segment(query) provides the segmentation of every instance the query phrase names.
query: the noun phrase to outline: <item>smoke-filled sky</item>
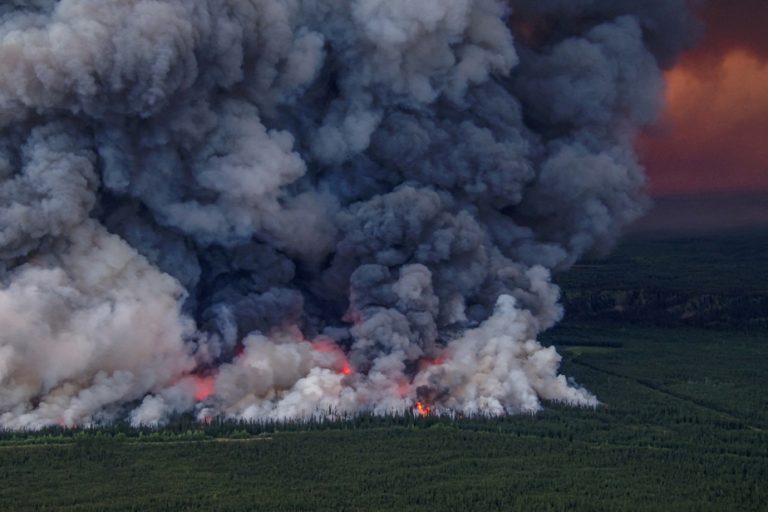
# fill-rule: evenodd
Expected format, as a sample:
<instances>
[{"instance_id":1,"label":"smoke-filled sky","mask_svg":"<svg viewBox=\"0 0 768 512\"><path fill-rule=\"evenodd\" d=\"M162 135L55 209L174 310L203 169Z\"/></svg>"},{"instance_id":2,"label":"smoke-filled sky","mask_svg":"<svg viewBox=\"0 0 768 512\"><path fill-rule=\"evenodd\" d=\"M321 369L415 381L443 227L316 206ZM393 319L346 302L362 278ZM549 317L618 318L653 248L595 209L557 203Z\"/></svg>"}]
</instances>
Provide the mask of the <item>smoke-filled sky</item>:
<instances>
[{"instance_id":1,"label":"smoke-filled sky","mask_svg":"<svg viewBox=\"0 0 768 512\"><path fill-rule=\"evenodd\" d=\"M664 74L696 36L687 0L15 0L0 3L0 427L17 428L104 423L124 419L136 424L162 424L178 413L258 420L431 409L448 413L496 415L538 411L548 401L596 407L598 398L559 372L560 356L537 339L564 315L552 274L566 270L584 255L610 251L625 227L647 210L646 178L635 151L636 135L656 122L664 106Z\"/></svg>"},{"instance_id":2,"label":"smoke-filled sky","mask_svg":"<svg viewBox=\"0 0 768 512\"><path fill-rule=\"evenodd\" d=\"M644 136L639 146L644 162L648 168L652 192L656 195L768 191L768 29L768 2L761 0L708 0L699 10L704 26L701 44L686 53L679 64L666 73L668 81L668 106L661 124Z\"/></svg>"}]
</instances>

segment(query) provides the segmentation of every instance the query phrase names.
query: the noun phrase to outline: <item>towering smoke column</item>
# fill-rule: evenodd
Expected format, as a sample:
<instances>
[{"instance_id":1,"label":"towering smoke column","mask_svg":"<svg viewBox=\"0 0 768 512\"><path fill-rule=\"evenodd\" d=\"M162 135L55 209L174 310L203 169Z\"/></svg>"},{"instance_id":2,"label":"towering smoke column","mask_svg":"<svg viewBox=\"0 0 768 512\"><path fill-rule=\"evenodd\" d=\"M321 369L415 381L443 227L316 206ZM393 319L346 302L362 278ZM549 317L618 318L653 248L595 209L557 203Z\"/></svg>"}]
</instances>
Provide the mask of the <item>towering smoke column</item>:
<instances>
[{"instance_id":1,"label":"towering smoke column","mask_svg":"<svg viewBox=\"0 0 768 512\"><path fill-rule=\"evenodd\" d=\"M660 71L686 42L689 20L684 0L418 0L14 0L0 5L0 426L14 428L101 423L127 417L135 424L159 424L179 412L253 419L290 418L367 411L386 413L412 409L497 414L537 411L542 399L594 406L596 398L558 374L559 355L535 339L563 316L550 272L567 268L587 251L609 248L620 228L643 212L643 176L632 149L636 128L655 119L663 87Z\"/></svg>"}]
</instances>

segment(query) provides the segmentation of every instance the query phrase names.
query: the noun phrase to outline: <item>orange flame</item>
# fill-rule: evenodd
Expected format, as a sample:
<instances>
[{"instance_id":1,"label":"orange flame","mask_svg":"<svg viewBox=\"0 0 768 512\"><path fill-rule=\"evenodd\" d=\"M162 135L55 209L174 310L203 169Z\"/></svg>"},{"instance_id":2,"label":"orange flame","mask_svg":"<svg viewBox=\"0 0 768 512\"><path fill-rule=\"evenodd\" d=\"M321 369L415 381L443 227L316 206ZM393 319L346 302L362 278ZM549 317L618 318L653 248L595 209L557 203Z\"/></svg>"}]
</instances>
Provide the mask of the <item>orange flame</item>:
<instances>
[{"instance_id":1,"label":"orange flame","mask_svg":"<svg viewBox=\"0 0 768 512\"><path fill-rule=\"evenodd\" d=\"M352 368L347 359L346 355L343 351L333 340L323 338L312 341L312 347L315 352L333 354L336 358L337 362L335 364L335 371L344 375L351 375L353 372Z\"/></svg>"},{"instance_id":2,"label":"orange flame","mask_svg":"<svg viewBox=\"0 0 768 512\"><path fill-rule=\"evenodd\" d=\"M420 416L427 416L431 414L431 407L427 404L424 403L420 401L417 401L415 405L416 406L416 410Z\"/></svg>"},{"instance_id":3,"label":"orange flame","mask_svg":"<svg viewBox=\"0 0 768 512\"><path fill-rule=\"evenodd\" d=\"M194 396L197 401L204 401L215 393L215 380L213 376L194 376L194 380L195 392Z\"/></svg>"}]
</instances>

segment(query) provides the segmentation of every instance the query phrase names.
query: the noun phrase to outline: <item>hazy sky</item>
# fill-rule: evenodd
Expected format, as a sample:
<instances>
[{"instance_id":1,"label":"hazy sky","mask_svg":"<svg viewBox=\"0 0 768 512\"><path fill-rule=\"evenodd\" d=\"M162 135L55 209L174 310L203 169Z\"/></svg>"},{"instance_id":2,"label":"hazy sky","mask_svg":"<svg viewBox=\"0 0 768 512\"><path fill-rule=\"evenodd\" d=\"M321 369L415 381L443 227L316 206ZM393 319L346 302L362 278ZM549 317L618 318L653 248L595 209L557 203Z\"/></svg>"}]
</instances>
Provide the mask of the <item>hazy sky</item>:
<instances>
[{"instance_id":1,"label":"hazy sky","mask_svg":"<svg viewBox=\"0 0 768 512\"><path fill-rule=\"evenodd\" d=\"M669 85L668 92L669 107L661 124L642 137L639 147L650 176L651 190L654 195L717 193L721 192L768 191L768 28L768 0L711 0L702 7L701 15L706 27L701 45L688 53L677 67L668 72Z\"/></svg>"}]
</instances>

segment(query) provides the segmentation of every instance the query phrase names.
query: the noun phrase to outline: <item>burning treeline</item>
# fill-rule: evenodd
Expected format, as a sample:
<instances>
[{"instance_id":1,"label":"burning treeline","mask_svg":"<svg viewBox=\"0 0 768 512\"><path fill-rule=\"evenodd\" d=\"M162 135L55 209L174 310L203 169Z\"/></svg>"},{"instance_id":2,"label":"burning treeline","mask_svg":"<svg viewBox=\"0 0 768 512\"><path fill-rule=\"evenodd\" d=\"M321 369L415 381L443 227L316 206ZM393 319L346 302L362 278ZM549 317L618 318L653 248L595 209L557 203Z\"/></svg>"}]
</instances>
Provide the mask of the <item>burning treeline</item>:
<instances>
[{"instance_id":1,"label":"burning treeline","mask_svg":"<svg viewBox=\"0 0 768 512\"><path fill-rule=\"evenodd\" d=\"M200 418L283 419L336 413L416 411L490 415L537 411L543 399L592 406L597 398L558 374L559 355L535 339L563 316L550 272L565 269L587 251L608 249L623 226L644 211L643 175L632 148L637 128L656 119L663 91L662 70L688 41L689 14L684 0L501 1L497 0L41 0L3 2L0 14L0 424L6 428L103 423L126 417L135 424L161 424L174 414L192 412Z\"/></svg>"}]
</instances>

